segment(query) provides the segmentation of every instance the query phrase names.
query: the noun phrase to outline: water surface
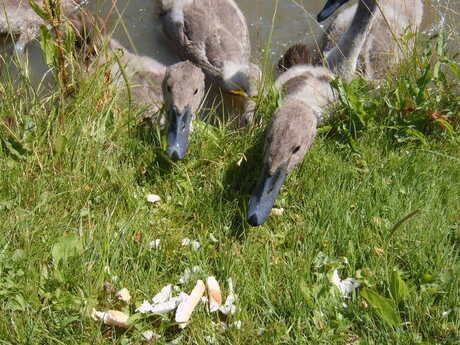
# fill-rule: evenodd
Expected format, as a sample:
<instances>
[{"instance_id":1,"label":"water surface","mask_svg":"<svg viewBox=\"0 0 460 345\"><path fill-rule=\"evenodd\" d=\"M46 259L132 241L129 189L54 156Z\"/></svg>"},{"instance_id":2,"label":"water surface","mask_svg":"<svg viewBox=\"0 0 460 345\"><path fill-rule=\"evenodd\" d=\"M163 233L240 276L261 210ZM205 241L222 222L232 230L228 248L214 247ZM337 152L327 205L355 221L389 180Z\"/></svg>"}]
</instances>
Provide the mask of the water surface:
<instances>
[{"instance_id":1,"label":"water surface","mask_svg":"<svg viewBox=\"0 0 460 345\"><path fill-rule=\"evenodd\" d=\"M253 54L257 59L264 52L271 36L271 44L269 53L271 62L275 63L288 46L297 42L314 43L315 39L320 35L323 29L315 20L316 15L323 6L324 1L318 0L236 0L247 19L250 31ZM120 24L120 17L115 14L110 22L116 29L115 36L125 45L136 51L140 54L152 56L167 63L174 61L174 56L169 52L168 45L163 36L160 24L153 14L153 1L141 0L117 1L118 12L124 24ZM458 32L460 28L460 0L433 0L425 2L424 20L422 26L422 30L430 30L441 22L451 26ZM93 0L89 8L100 14L107 14L113 4L112 0Z\"/></svg>"},{"instance_id":2,"label":"water surface","mask_svg":"<svg viewBox=\"0 0 460 345\"><path fill-rule=\"evenodd\" d=\"M298 42L313 43L321 33L323 28L315 22L315 17L324 2L319 0L236 0L247 19L250 31L254 59L259 61L269 46L269 52L270 62L274 64L290 44ZM106 16L110 13L109 27L114 30L113 36L129 49L139 54L153 57L166 64L174 63L177 59L170 50L168 44L163 35L160 24L153 13L153 0L89 0L88 9L102 16ZM434 0L425 2L424 18L421 30L434 32L442 25L448 25L456 31L460 31L460 0ZM43 63L39 46L35 43L28 47L31 76L36 82L41 79L47 68Z\"/></svg>"}]
</instances>

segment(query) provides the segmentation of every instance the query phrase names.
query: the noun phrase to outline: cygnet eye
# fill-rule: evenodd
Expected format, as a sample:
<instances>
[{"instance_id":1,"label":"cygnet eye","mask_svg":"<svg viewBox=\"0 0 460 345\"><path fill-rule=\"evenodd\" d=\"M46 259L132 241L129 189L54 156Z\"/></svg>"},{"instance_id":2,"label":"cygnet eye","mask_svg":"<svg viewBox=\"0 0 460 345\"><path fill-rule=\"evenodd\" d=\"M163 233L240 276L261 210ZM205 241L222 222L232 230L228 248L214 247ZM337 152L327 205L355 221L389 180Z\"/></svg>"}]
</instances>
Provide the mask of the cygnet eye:
<instances>
[{"instance_id":1,"label":"cygnet eye","mask_svg":"<svg viewBox=\"0 0 460 345\"><path fill-rule=\"evenodd\" d=\"M198 92L198 89L195 89L194 94L195 96Z\"/></svg>"},{"instance_id":2,"label":"cygnet eye","mask_svg":"<svg viewBox=\"0 0 460 345\"><path fill-rule=\"evenodd\" d=\"M300 149L300 146L298 146L294 148L292 152L293 154L297 153Z\"/></svg>"}]
</instances>

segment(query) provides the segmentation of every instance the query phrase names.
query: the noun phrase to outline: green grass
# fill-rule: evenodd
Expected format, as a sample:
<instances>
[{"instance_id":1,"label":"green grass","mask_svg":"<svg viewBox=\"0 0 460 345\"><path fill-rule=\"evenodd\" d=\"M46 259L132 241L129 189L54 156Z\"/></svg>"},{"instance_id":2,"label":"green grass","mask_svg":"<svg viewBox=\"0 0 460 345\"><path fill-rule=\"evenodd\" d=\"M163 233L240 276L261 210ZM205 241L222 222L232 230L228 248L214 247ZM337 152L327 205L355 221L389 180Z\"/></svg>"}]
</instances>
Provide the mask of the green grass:
<instances>
[{"instance_id":1,"label":"green grass","mask_svg":"<svg viewBox=\"0 0 460 345\"><path fill-rule=\"evenodd\" d=\"M186 161L173 163L164 155L164 144L157 130L136 125L136 110L129 107L104 80L103 70L75 83L74 93L63 101L58 91L38 96L25 77L16 83L1 83L0 128L0 344L141 344L141 333L149 328L162 335L161 345L183 334L182 344L206 344L205 336L215 336L219 344L457 344L460 336L459 261L460 231L460 156L458 79L451 75L459 64L444 51L441 56L417 54L418 64L406 63L394 76L388 76L379 90L363 80L339 87L344 95L335 110L336 117L317 139L302 165L291 174L275 205L285 208L284 215L270 218L265 225L252 229L245 221L248 198L259 174L264 132L276 102L273 96L262 100L257 122L248 130L236 131L225 125L215 127L197 122ZM184 269L198 265L204 270L180 288L189 293L196 280L214 274L227 295L226 279L232 277L238 297L236 315L228 317L227 324L240 320L244 323L240 330L232 328L220 335L210 323L220 319L200 306L193 315L191 325L179 332L169 316L163 319L153 316L136 320L128 331L98 324L90 318L91 308L133 311L145 299L149 299L168 283L176 283ZM328 279L335 268L342 278L357 277L362 286L347 299L342 298ZM116 290L126 286L134 297L129 307L121 305L103 286L109 281ZM197 252L180 246L184 236L203 244ZM441 113L452 122L448 130L430 118L433 113ZM153 205L146 202L146 193L160 194L162 201ZM149 250L148 242L161 238L161 249ZM366 299L363 290L380 295L372 300ZM441 74L434 75L439 60ZM430 81L424 79L426 69L430 73ZM413 217L397 224L413 211ZM211 241L210 234L218 239L218 244Z\"/></svg>"}]
</instances>

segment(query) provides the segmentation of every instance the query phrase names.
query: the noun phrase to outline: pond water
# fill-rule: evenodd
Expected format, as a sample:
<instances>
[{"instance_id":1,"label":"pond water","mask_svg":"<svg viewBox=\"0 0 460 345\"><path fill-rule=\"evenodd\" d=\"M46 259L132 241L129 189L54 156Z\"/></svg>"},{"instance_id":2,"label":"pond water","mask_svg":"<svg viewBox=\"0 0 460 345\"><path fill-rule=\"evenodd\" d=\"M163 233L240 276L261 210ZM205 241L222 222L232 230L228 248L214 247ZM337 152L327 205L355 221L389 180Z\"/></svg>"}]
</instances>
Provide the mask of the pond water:
<instances>
[{"instance_id":1,"label":"pond water","mask_svg":"<svg viewBox=\"0 0 460 345\"><path fill-rule=\"evenodd\" d=\"M322 30L315 19L316 15L322 7L325 1L319 0L236 0L247 19L250 30L253 55L260 56L269 41L271 35L270 59L272 63L276 62L281 54L293 43L300 42L312 43ZM111 24L117 27L115 35L126 46L136 50L139 54L152 56L169 63L175 59L168 52L168 45L163 36L161 26L153 14L153 0L130 0L122 1L118 0L117 5L125 26L120 25L120 21L116 14L112 16ZM457 32L460 28L460 0L432 0L425 2L424 20L422 30L430 30L443 20L447 24L454 26ZM112 0L92 0L90 8L100 14L106 14L112 6Z\"/></svg>"},{"instance_id":2,"label":"pond water","mask_svg":"<svg viewBox=\"0 0 460 345\"><path fill-rule=\"evenodd\" d=\"M236 0L247 19L250 29L253 54L256 60L262 56L271 36L271 45L269 51L270 61L274 64L290 44L297 42L312 43L322 30L321 26L316 23L315 17L325 1L315 0ZM176 61L174 56L169 49L166 41L163 36L161 26L153 13L153 0L89 0L88 9L105 17L111 11L109 26L114 29L114 37L129 49L141 55L151 56L166 64L172 63ZM441 24L450 25L456 32L460 31L460 0L433 0L425 2L424 20L421 29L425 31L435 30ZM31 75L34 80L40 80L47 67L43 64L39 47L36 43L28 47Z\"/></svg>"}]
</instances>

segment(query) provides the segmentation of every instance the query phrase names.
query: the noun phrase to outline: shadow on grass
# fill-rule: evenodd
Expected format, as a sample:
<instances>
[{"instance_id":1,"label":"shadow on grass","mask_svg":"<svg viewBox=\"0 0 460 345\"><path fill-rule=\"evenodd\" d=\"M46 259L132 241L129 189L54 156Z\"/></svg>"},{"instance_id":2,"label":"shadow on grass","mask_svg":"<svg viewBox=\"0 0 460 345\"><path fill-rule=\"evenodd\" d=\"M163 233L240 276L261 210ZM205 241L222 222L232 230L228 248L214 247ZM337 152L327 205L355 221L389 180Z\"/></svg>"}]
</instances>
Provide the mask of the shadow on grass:
<instances>
[{"instance_id":1,"label":"shadow on grass","mask_svg":"<svg viewBox=\"0 0 460 345\"><path fill-rule=\"evenodd\" d=\"M163 177L170 174L175 165L174 161L172 161L166 152L164 140L164 134L162 130L160 130L159 126L153 124L147 121L144 121L135 127L132 134L141 141L143 149L147 146L151 151L148 156L148 160L143 163L145 171L138 171L137 181L141 184L147 182L154 183L157 177Z\"/></svg>"},{"instance_id":2,"label":"shadow on grass","mask_svg":"<svg viewBox=\"0 0 460 345\"><path fill-rule=\"evenodd\" d=\"M244 154L246 158L240 165L232 163L226 172L223 179L223 184L225 187L222 197L225 201L237 204L237 209L241 212L236 212L231 219L230 235L238 239L242 239L246 230L250 228L246 220L247 210L250 195L255 187L260 174L263 160L264 135L260 135L257 140Z\"/></svg>"}]
</instances>

